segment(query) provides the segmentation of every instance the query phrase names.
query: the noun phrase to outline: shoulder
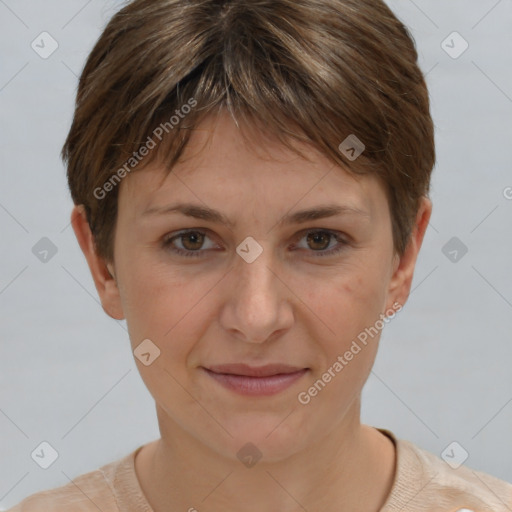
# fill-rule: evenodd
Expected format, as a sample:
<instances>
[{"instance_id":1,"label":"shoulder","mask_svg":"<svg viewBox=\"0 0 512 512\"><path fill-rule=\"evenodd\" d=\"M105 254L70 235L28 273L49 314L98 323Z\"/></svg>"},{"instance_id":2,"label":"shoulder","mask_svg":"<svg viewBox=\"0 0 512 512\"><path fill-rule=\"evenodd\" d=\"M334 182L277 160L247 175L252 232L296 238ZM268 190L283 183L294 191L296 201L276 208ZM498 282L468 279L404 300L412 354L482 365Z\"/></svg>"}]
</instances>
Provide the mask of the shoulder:
<instances>
[{"instance_id":1,"label":"shoulder","mask_svg":"<svg viewBox=\"0 0 512 512\"><path fill-rule=\"evenodd\" d=\"M33 494L27 497L6 512L99 512L119 512L114 495L105 476L104 471L115 469L120 461L115 461L93 471L80 475L65 485Z\"/></svg>"},{"instance_id":2,"label":"shoulder","mask_svg":"<svg viewBox=\"0 0 512 512\"><path fill-rule=\"evenodd\" d=\"M450 465L439 457L405 440L398 440L397 449L398 463L396 479L392 490L398 495L403 494L409 502L408 509L420 512L427 511L448 512L462 510L470 512L512 512L512 484L485 473L473 469L465 465Z\"/></svg>"}]
</instances>

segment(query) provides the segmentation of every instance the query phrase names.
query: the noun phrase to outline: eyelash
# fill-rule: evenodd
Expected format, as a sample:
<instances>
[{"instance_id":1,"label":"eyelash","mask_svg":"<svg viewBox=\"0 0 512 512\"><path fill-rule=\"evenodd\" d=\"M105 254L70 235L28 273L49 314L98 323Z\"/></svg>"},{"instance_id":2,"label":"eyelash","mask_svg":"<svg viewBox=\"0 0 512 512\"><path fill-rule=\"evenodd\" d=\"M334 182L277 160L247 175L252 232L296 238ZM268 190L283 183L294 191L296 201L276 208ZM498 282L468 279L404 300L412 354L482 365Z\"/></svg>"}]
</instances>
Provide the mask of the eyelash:
<instances>
[{"instance_id":1,"label":"eyelash","mask_svg":"<svg viewBox=\"0 0 512 512\"><path fill-rule=\"evenodd\" d=\"M179 239L189 234L197 233L208 236L206 232L196 229L192 229L190 230L182 231L172 236L164 238L163 247L183 257L200 257L206 251L202 250L193 251L185 250L172 246L172 242L176 239ZM303 233L298 239L298 241L312 233L320 233L327 234L334 238L340 245L336 248L328 250L318 251L311 251L314 255L314 257L319 257L332 256L337 254L344 250L348 242L339 236L336 232L326 229L312 229Z\"/></svg>"}]
</instances>

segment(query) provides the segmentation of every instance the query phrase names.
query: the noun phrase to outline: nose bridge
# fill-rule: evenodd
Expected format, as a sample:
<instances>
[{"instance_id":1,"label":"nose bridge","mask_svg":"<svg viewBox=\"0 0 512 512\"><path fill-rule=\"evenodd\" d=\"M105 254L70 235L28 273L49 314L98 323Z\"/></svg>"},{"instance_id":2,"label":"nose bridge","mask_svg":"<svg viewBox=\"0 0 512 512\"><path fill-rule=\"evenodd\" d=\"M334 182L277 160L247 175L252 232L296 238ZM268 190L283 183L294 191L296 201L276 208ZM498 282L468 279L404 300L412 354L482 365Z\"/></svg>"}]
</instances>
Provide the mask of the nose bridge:
<instances>
[{"instance_id":1,"label":"nose bridge","mask_svg":"<svg viewBox=\"0 0 512 512\"><path fill-rule=\"evenodd\" d=\"M275 258L269 244L262 240L257 241L251 237L247 237L237 248L237 255L239 259L235 264L234 274L238 284L237 288L239 294L246 296L244 300L251 299L256 302L263 297L275 300L275 295L277 291L275 280L276 278L272 268L275 264Z\"/></svg>"},{"instance_id":2,"label":"nose bridge","mask_svg":"<svg viewBox=\"0 0 512 512\"><path fill-rule=\"evenodd\" d=\"M231 282L229 298L226 305L228 314L224 316L225 328L238 331L245 341L262 342L269 338L275 331L283 329L290 320L290 312L287 313L283 294L285 289L275 275L276 260L272 250L263 242L249 237L237 246L237 256L231 276Z\"/></svg>"}]
</instances>

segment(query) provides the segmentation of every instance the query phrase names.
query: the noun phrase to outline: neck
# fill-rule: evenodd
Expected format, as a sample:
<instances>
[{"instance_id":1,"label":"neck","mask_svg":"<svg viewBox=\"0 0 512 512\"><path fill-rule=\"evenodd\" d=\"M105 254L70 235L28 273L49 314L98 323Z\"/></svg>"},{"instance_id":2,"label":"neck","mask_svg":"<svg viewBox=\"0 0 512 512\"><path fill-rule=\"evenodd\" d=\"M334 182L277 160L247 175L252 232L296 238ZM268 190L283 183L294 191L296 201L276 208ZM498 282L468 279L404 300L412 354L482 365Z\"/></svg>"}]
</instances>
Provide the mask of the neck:
<instances>
[{"instance_id":1,"label":"neck","mask_svg":"<svg viewBox=\"0 0 512 512\"><path fill-rule=\"evenodd\" d=\"M252 467L245 467L239 460L224 456L191 436L157 409L162 438L147 445L139 453L135 461L136 471L141 487L155 512L174 510L221 512L228 510L243 510L249 512L258 512L262 510L279 510L285 512L302 512L306 509L333 512L360 510L379 512L391 489L395 473L396 457L393 442L375 429L359 423L359 408L356 403L357 414L346 417L346 421L334 427L305 450L275 462L264 462L264 457Z\"/></svg>"}]
</instances>

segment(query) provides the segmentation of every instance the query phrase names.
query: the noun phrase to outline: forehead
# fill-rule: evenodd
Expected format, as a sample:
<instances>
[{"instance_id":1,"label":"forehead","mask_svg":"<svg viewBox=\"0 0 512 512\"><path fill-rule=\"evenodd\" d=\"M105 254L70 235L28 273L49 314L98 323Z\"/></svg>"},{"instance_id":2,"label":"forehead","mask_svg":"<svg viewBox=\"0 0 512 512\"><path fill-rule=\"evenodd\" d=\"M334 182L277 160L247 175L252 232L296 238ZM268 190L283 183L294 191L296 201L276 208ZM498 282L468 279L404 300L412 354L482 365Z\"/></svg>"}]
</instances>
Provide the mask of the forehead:
<instances>
[{"instance_id":1,"label":"forehead","mask_svg":"<svg viewBox=\"0 0 512 512\"><path fill-rule=\"evenodd\" d=\"M221 113L218 117L205 119L193 132L180 160L169 173L157 161L126 176L120 185L119 212L136 219L151 207L164 205L177 200L198 203L226 210L230 206L248 207L252 204L261 209L278 206L286 212L296 205L303 207L314 204L335 202L375 214L379 207L387 205L382 186L373 175L356 176L337 165L309 144L296 143L306 159L259 131L246 126L243 133L228 113Z\"/></svg>"}]
</instances>

